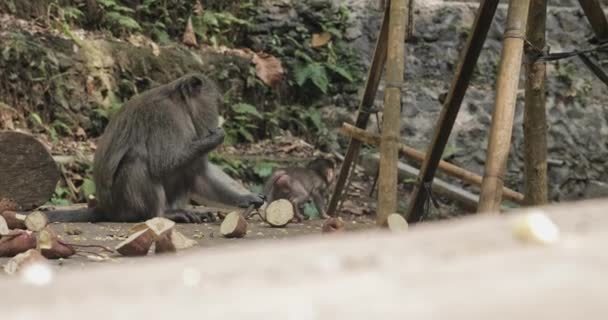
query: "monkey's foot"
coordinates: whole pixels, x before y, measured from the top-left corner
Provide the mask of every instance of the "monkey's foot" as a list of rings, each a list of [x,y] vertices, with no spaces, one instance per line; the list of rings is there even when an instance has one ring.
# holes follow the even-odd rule
[[[214,214],[210,212],[195,212],[182,209],[177,210],[173,210],[165,213],[164,217],[173,221],[177,223],[200,223],[215,222],[216,218]]]
[[[327,214],[325,213],[321,213],[323,214],[320,214],[320,218],[323,219],[328,219],[331,217]]]
[[[293,216],[292,220],[295,224],[296,223],[300,223],[304,220],[304,216],[300,214],[294,214],[294,218]]]

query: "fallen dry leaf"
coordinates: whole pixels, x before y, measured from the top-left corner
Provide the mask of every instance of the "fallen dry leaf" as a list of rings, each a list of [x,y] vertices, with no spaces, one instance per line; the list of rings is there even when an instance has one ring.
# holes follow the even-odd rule
[[[328,32],[323,32],[321,33],[314,33],[312,36],[311,42],[311,46],[314,48],[321,47],[327,44],[331,39],[331,34]]]
[[[193,29],[192,21],[191,17],[189,17],[187,23],[187,25],[182,38],[182,43],[183,43],[188,46],[197,47],[198,45],[196,38],[196,36]]]
[[[204,12],[204,8],[201,2],[200,1],[196,1],[195,6],[194,4],[193,12],[197,15],[201,16]]]
[[[254,55],[252,60],[256,67],[256,73],[259,78],[267,85],[271,87],[275,87],[283,80],[284,70],[281,61],[277,58],[269,54],[265,53],[259,53]]]

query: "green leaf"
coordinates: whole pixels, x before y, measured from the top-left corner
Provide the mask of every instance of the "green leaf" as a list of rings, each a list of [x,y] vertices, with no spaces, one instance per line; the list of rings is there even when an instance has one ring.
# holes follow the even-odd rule
[[[296,81],[299,86],[302,86],[305,82],[309,80],[318,88],[324,93],[327,93],[329,82],[325,68],[319,63],[311,63],[300,69],[296,69],[295,75]]]
[[[141,26],[132,18],[121,14],[117,12],[108,12],[105,16],[107,19],[113,23],[117,24],[126,29],[131,30],[135,30],[139,31],[141,30]]]
[[[274,169],[277,165],[277,164],[269,162],[257,162],[253,168],[254,172],[259,176],[264,179],[271,175]]]
[[[445,148],[443,153],[442,154],[441,159],[445,159],[450,157],[458,153],[460,150],[456,145],[452,144],[448,144]]]
[[[155,41],[161,44],[167,44],[171,42],[171,39],[168,33],[164,30],[157,28],[156,27],[153,31],[153,34]]]
[[[295,50],[294,55],[296,57],[300,58],[304,60],[308,63],[314,63],[314,61],[309,55],[302,51],[298,49],[299,50]],[[294,42],[296,42],[296,46],[300,44],[299,43],[294,40]]]
[[[242,127],[239,127],[238,131],[247,141],[252,142],[254,141],[254,137],[253,136],[246,128],[241,126]]]
[[[116,5],[116,1],[112,0],[97,0],[98,3],[102,5],[102,6],[107,8]]]
[[[318,63],[316,63],[309,65],[310,67],[310,74],[309,78],[323,93],[327,93],[329,82],[325,69],[322,65]]]
[[[232,109],[237,113],[242,114],[247,114],[252,115],[260,119],[264,118],[263,117],[261,113],[255,108],[255,106],[245,103],[237,103],[239,104],[232,105]]]
[[[316,128],[317,129],[321,129],[323,126],[322,118],[321,117],[321,113],[317,110],[316,110],[312,109],[314,110],[309,110],[307,114],[309,119],[312,121]]]
[[[304,215],[305,215],[311,218],[315,218],[319,216],[319,214],[315,206],[309,202],[305,203],[304,206],[303,211]]]
[[[43,122],[41,118],[37,113],[33,112],[29,114],[29,119],[37,125],[43,126]]]
[[[71,6],[63,7],[64,15],[67,18],[76,19],[81,17],[84,15],[82,11],[81,12],[78,8]]]
[[[81,190],[85,197],[86,198],[87,198],[91,195],[94,195],[96,191],[94,181],[90,179],[86,178],[85,178],[81,187]]]
[[[117,12],[132,13],[134,12],[134,10],[128,7],[120,5],[115,5],[117,6],[112,7],[112,11],[113,10]]]
[[[302,86],[306,82],[309,77],[309,71],[306,67],[296,66],[294,72],[296,82],[298,86]]]
[[[69,192],[67,188],[63,187],[57,187],[54,192],[55,196],[60,197],[62,197],[68,194]]]
[[[337,65],[327,63],[329,64],[325,64],[325,67],[329,69],[339,75],[345,79],[350,82],[352,82],[354,81],[353,77],[350,72],[343,68]]]
[[[57,206],[65,206],[70,205],[70,202],[66,199],[56,198],[52,198],[50,201],[51,204]]]
[[[72,134],[72,131],[70,127],[64,123],[58,120],[56,120],[51,124],[52,128],[56,130],[56,129],[60,128],[64,130],[67,134]]]
[[[203,15],[202,20],[203,24],[211,26],[219,26],[218,18],[217,17],[215,13],[209,11],[205,11],[205,12]]]

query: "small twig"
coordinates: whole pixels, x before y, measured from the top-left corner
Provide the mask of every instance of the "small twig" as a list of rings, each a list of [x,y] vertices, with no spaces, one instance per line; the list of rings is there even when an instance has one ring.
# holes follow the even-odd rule
[[[246,219],[250,216],[252,211],[255,209],[254,205],[250,205],[242,214],[245,219]]]
[[[63,165],[58,166],[60,167],[61,173],[68,187],[69,192],[72,199],[77,199],[77,194],[78,190],[75,186],[71,180],[67,175],[67,171]]]

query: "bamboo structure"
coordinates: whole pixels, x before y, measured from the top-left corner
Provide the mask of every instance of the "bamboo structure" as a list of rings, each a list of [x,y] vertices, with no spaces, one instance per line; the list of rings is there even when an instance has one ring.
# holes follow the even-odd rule
[[[398,144],[400,133],[401,98],[405,64],[404,60],[406,27],[408,24],[408,9],[407,0],[390,0],[390,10],[386,72],[384,108],[382,126],[382,137],[380,147],[380,164],[378,186],[378,207],[376,220],[377,226],[385,226],[388,215],[397,211],[397,180]]]
[[[503,178],[510,148],[516,101],[523,52],[525,32],[530,4],[530,0],[511,0],[509,6],[497,82],[496,100],[493,114],[487,153],[487,157],[481,191],[478,212],[497,212],[500,208],[502,194]]]
[[[441,160],[438,166],[439,169],[448,175],[461,180],[472,185],[481,186],[482,180],[481,176],[445,161]],[[341,133],[356,139],[367,144],[378,146],[381,139],[379,135],[373,134],[366,131],[346,123],[344,123],[341,128]],[[417,150],[402,143],[399,143],[399,153],[410,159],[420,162],[424,161],[425,157],[424,153]],[[519,203],[523,203],[524,195],[506,187],[503,187],[503,193],[505,198]]]
[[[603,41],[608,40],[608,22],[604,13],[598,0],[578,0],[596,36],[600,42]]]
[[[423,209],[428,196],[425,185],[432,182],[437,168],[453,127],[463,99],[471,79],[498,5],[499,0],[486,0],[481,3],[476,16],[464,50],[458,65],[441,113],[425,158],[422,164],[419,176],[411,198],[407,214],[407,222],[418,222],[424,214]]]
[[[545,66],[538,62],[526,64],[529,77],[527,83],[525,124],[526,146],[526,198],[522,202],[520,193],[504,187],[503,179],[509,152],[524,42],[524,34],[527,30],[536,54],[544,47],[544,27],[546,20],[546,1],[534,0],[532,12],[528,18],[531,0],[509,0],[507,20],[497,82],[495,107],[492,118],[486,164],[483,177],[478,212],[498,211],[504,193],[505,198],[530,204],[541,204],[547,202],[546,120],[544,105],[544,80],[546,76]],[[445,168],[441,158],[465,94],[497,8],[499,0],[486,0],[481,2],[470,34],[447,95],[430,145],[421,166],[407,214],[407,222],[418,222],[425,213],[424,209],[430,195],[433,178],[438,167]],[[608,41],[608,22],[597,0],[579,0],[599,42]],[[395,207],[385,203],[392,203],[392,192],[384,192],[394,188],[394,175],[390,174],[392,164],[383,162],[379,165],[385,180],[379,184],[379,200],[387,198],[387,202],[380,201],[378,223],[383,223],[382,215]],[[330,206],[329,213],[334,213],[354,158],[358,155],[360,143],[352,139]],[[387,81],[387,90],[384,104],[394,100],[395,82]],[[361,114],[365,109],[361,108],[355,127],[364,129],[370,116]],[[398,145],[396,132],[382,132],[389,141],[386,145]],[[581,59],[592,69],[598,67],[589,59],[581,54]],[[383,24],[383,30],[387,26],[388,14],[393,12],[388,5]],[[466,170],[457,168],[464,171],[460,175],[475,184],[475,176],[465,176]],[[383,118],[398,122],[389,111]],[[389,148],[387,157],[393,158],[396,150]],[[605,82],[601,72],[593,72]],[[529,18],[531,24],[530,30],[525,29]],[[377,43],[374,62],[379,52]],[[405,148],[399,148],[407,155]],[[386,70],[395,71],[391,66]],[[370,77],[375,73],[370,69]]]
[[[547,0],[531,0],[528,19],[527,38],[532,47],[526,63],[526,72],[525,103],[523,127],[524,131],[524,150],[525,190],[525,204],[530,205],[541,205],[548,202],[547,159],[547,126],[545,100],[546,94],[545,82],[546,78],[546,65],[544,61],[534,58],[536,50],[542,50],[545,46],[545,36],[547,4]]]
[[[386,60],[389,28],[389,6],[386,6],[383,20],[380,32],[377,41],[363,96],[359,106],[359,111],[355,123],[358,128],[366,128],[370,115],[369,109],[373,104],[379,85]],[[333,193],[328,204],[327,214],[334,216],[336,210],[347,180],[352,165],[360,150],[361,142],[357,140],[351,139],[340,170]]]

